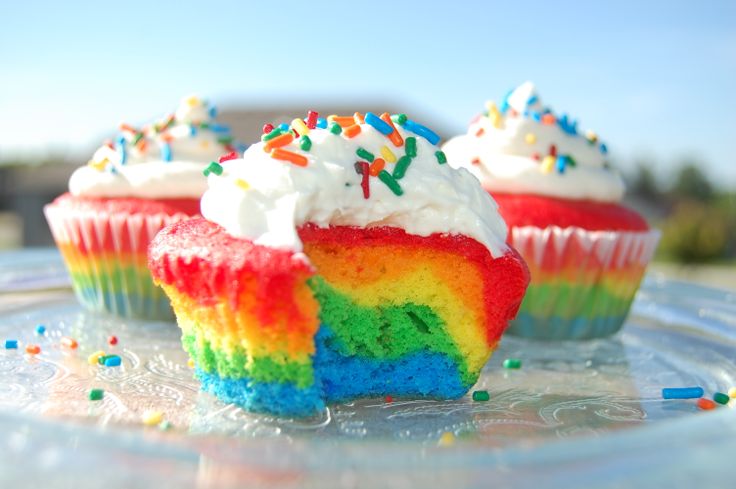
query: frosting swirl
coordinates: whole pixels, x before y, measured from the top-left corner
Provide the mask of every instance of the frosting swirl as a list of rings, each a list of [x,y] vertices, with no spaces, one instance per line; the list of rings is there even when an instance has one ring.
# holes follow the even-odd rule
[[[424,236],[436,233],[460,234],[469,236],[484,244],[495,257],[506,251],[506,225],[498,213],[496,203],[468,171],[451,169],[436,144],[439,138],[428,129],[400,115],[394,116],[370,114],[320,119],[311,111],[306,120],[296,119],[290,127],[285,124],[263,136],[264,141],[250,146],[242,158],[212,165],[207,169],[209,186],[200,203],[203,217],[222,226],[232,235],[246,237],[258,244],[301,251],[302,246],[297,233],[297,226],[310,222],[323,227],[336,225],[400,227],[411,234]]]
[[[609,202],[620,202],[625,189],[622,177],[607,164],[607,146],[590,130],[584,135],[580,134],[576,122],[566,114],[558,115],[543,105],[531,82],[525,82],[507,95],[499,106],[491,102],[487,104],[487,111],[471,123],[467,134],[453,138],[446,143],[443,148],[451,165],[466,168],[474,174],[489,191],[503,193],[529,193],[571,199],[587,199]]]
[[[234,143],[228,127],[215,123],[216,108],[195,95],[183,98],[174,114],[138,129],[126,124],[121,124],[119,134],[114,141],[109,141],[96,151],[87,166],[78,168],[69,179],[69,190],[73,195],[99,197],[179,198],[184,197],[199,198],[207,188],[207,183],[201,172],[208,163],[226,153],[238,151],[238,144]]]

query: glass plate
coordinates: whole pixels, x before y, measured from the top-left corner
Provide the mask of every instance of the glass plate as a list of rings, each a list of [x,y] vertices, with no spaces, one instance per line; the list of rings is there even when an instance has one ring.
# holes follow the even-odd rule
[[[18,339],[21,349],[0,351],[0,487],[240,487],[403,487],[416,486],[471,487],[492,485],[520,487],[625,487],[667,484],[669,488],[724,484],[733,479],[731,466],[736,448],[736,412],[724,406],[707,413],[699,410],[693,400],[661,400],[661,387],[701,385],[708,396],[736,385],[736,296],[727,292],[647,277],[623,332],[611,339],[586,342],[545,343],[506,337],[485,369],[476,389],[489,390],[490,401],[474,402],[469,395],[456,401],[370,399],[330,407],[318,416],[306,420],[284,419],[250,414],[200,392],[179,343],[179,329],[170,323],[133,321],[82,312],[70,292],[25,292],[25,303],[0,312],[0,349],[6,339]],[[98,350],[119,354],[124,361],[120,367],[89,365],[87,356]],[[145,426],[141,418],[148,411],[160,411],[171,427]],[[518,371],[501,368],[504,358],[520,358],[524,364]],[[88,401],[90,388],[105,389],[103,401]],[[38,343],[42,352],[33,358],[23,353],[25,346]],[[63,335],[77,340],[78,348],[70,349],[61,345]],[[58,266],[58,257],[49,254],[49,261],[46,271]],[[47,326],[43,337],[34,333],[37,323]],[[120,340],[113,348],[106,341],[111,334]]]

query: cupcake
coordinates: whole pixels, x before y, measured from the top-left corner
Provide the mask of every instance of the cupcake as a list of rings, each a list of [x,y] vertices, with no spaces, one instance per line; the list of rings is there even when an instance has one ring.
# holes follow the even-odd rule
[[[172,224],[156,236],[149,249],[149,266],[155,279],[171,298],[186,350],[193,360],[203,389],[246,409],[283,415],[309,415],[322,410],[325,404],[371,396],[400,396],[444,399],[461,397],[474,384],[511,318],[515,316],[528,281],[528,271],[519,256],[505,241],[507,230],[492,199],[468,171],[449,168],[432,131],[402,115],[374,114],[321,118],[313,112],[275,128],[267,124],[267,133],[239,159],[209,166],[208,189],[201,201],[203,218]]]
[[[121,316],[154,319],[173,319],[168,297],[153,283],[147,267],[146,252],[150,240],[165,225],[199,214],[199,199],[208,185],[202,172],[209,162],[229,153],[235,159],[237,153],[228,128],[215,122],[215,109],[202,99],[192,96],[184,99],[175,113],[162,120],[138,129],[122,123],[118,136],[97,150],[87,165],[76,170],[69,180],[69,190],[43,209],[53,236],[70,274],[74,291],[82,305],[90,310],[110,312]]]
[[[565,114],[557,114],[543,105],[532,84],[527,82],[510,92],[499,105],[487,103],[487,111],[472,122],[468,134],[450,139],[443,148],[451,165],[470,170],[494,197],[509,228],[508,242],[524,256],[531,273],[531,282],[518,316],[509,329],[510,333],[526,337],[545,339],[585,339],[612,335],[621,328],[659,238],[659,232],[650,228],[641,216],[620,204],[625,188],[620,175],[608,165],[606,145],[592,132],[580,133],[576,121]]]

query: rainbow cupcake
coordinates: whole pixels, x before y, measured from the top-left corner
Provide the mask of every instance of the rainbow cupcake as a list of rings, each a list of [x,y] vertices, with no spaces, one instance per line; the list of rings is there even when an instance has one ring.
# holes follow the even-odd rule
[[[97,150],[88,165],[75,170],[69,182],[69,192],[62,195],[44,209],[50,228],[71,276],[74,290],[82,305],[91,310],[109,312],[123,316],[153,319],[172,319],[173,315],[168,299],[153,283],[147,267],[146,251],[151,239],[164,226],[199,214],[199,199],[208,186],[202,171],[211,161],[229,153],[232,158],[238,156],[228,128],[214,122],[215,108],[193,95],[184,99],[175,113],[162,120],[138,129],[122,123],[120,135]]]
[[[588,339],[614,334],[623,325],[633,299],[658,242],[659,232],[650,228],[641,216],[620,204],[625,189],[623,181],[607,162],[607,146],[593,133],[580,134],[576,121],[565,114],[556,114],[542,104],[532,84],[527,82],[510,92],[500,105],[488,103],[486,111],[471,123],[468,134],[449,140],[443,148],[451,165],[470,170],[498,202],[500,212],[509,226],[508,242],[523,255],[529,267],[532,279],[518,316],[509,329],[510,333],[527,337],[545,339]]]
[[[520,303],[528,281],[528,271],[516,252],[505,243],[506,228],[493,201],[467,171],[449,168],[432,131],[402,116],[370,114],[322,119],[311,111],[306,118],[271,129],[239,159],[208,167],[210,187],[201,200],[204,218],[173,224],[159,233],[149,248],[149,265],[154,277],[170,297],[183,333],[183,345],[194,361],[203,389],[247,409],[283,415],[310,415],[329,403],[370,396],[456,398],[465,394],[475,381]]]

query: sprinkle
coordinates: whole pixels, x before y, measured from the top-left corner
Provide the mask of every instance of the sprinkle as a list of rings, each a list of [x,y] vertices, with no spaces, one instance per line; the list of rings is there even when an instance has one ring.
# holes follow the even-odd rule
[[[211,162],[208,166],[203,172],[204,176],[209,176],[211,173],[220,176],[223,172],[223,168],[219,163],[215,162]]]
[[[134,145],[138,145],[138,144],[143,138],[144,134],[141,132],[140,132],[136,134],[137,135],[133,138],[132,143]],[[194,130],[194,127],[192,127],[192,130]]]
[[[730,401],[730,397],[726,394],[721,392],[716,392],[713,396],[713,400],[717,403],[722,405],[726,405]]]
[[[370,125],[379,132],[385,135],[389,135],[393,132],[393,128],[388,124],[377,116],[371,112],[366,112],[365,117],[365,123]]]
[[[364,199],[369,199],[370,195],[369,176],[370,178],[369,166],[369,162],[355,162],[355,168],[356,172],[362,176],[361,181],[361,185],[363,193]]]
[[[326,129],[328,124],[327,125],[327,120],[323,118],[318,118],[316,123],[316,127],[324,129]]]
[[[191,108],[199,103],[199,99],[198,97],[193,95],[193,96],[188,97],[185,101]]]
[[[412,161],[411,156],[405,155],[399,159],[394,168],[393,174],[392,176],[397,180],[403,178],[408,168]]]
[[[355,124],[355,120],[353,116],[345,116],[329,115],[328,118],[328,122],[334,122],[338,124],[342,127],[346,127],[351,126]]]
[[[91,389],[88,394],[88,397],[90,401],[99,401],[103,399],[104,395],[104,390],[97,388],[93,389]]]
[[[476,157],[471,160],[471,164],[476,165],[480,165],[481,163],[481,162],[480,158]]]
[[[390,140],[395,147],[401,147],[404,143],[403,138],[395,127],[391,119],[390,115],[386,112],[385,112],[379,117],[391,127],[392,131],[388,136]]]
[[[541,171],[544,173],[551,173],[553,169],[556,162],[556,158],[554,156],[548,155],[547,154],[542,161],[541,167]]]
[[[484,402],[489,401],[490,397],[488,391],[484,390],[478,390],[473,392],[472,397],[473,401],[480,402]]]
[[[443,164],[447,163],[447,159],[445,153],[442,151],[437,151],[436,150],[435,155],[439,164]]]
[[[508,358],[504,360],[503,364],[503,368],[510,369],[520,369],[522,364],[522,360],[515,358]]]
[[[124,123],[121,123],[119,127],[121,131],[131,132],[131,133],[135,134],[138,132],[137,129],[136,129],[128,124]]]
[[[110,335],[107,340],[108,344],[115,346],[118,342],[118,338],[114,335]]]
[[[371,176],[376,176],[384,169],[385,165],[385,160],[384,160],[380,158],[376,158],[370,166],[369,172]]]
[[[336,122],[332,122],[329,127],[329,131],[333,134],[335,135],[339,135],[342,131],[342,127],[337,123]]]
[[[344,128],[343,133],[346,137],[351,138],[352,138],[361,133],[361,126],[358,124],[354,124],[352,125]]]
[[[403,194],[403,191],[398,183],[391,174],[384,170],[379,173],[378,177],[395,195],[400,196]]]
[[[161,159],[166,162],[170,162],[172,159],[172,154],[171,147],[169,143],[163,143],[161,147]]]
[[[189,368],[193,368],[195,367],[195,363],[193,359],[191,358],[189,358],[187,362],[187,364]]]
[[[479,128],[475,135],[476,137],[480,137],[485,133],[485,129],[481,127],[482,128]]]
[[[235,184],[243,190],[247,190],[251,187],[250,186],[246,181],[240,178],[236,178],[234,181]]]
[[[704,398],[700,398],[697,402],[697,406],[702,410],[711,410],[716,408],[716,403],[713,401],[709,399]]]
[[[121,365],[121,357],[117,355],[109,355],[104,357],[104,366],[109,367],[116,367]]]
[[[228,145],[231,143],[232,143],[234,138],[231,136],[225,136],[221,137],[218,137],[217,140],[218,143],[224,145]]]
[[[307,166],[308,161],[307,157],[290,151],[284,150],[281,148],[275,148],[270,154],[272,158],[280,160],[288,161],[298,166]]]
[[[406,129],[424,138],[432,144],[435,145],[439,142],[440,138],[439,136],[427,127],[407,119],[404,125]]]
[[[121,135],[117,140],[116,148],[120,155],[120,164],[124,166],[127,162],[127,152],[125,142],[125,138]]]
[[[553,125],[556,123],[556,119],[554,115],[550,113],[547,113],[541,116],[541,120],[542,124],[549,125]]]
[[[301,137],[299,141],[300,145],[300,149],[304,151],[309,151],[311,148],[312,144],[311,139],[307,136],[305,135]]]
[[[549,147],[548,154],[551,156],[556,157],[557,155],[557,150],[556,145],[552,144]]]
[[[406,114],[401,113],[403,114],[397,114],[391,117],[394,122],[402,126],[405,124],[408,119],[406,115]]]
[[[375,159],[375,156],[370,152],[361,147],[356,150],[356,154],[360,157],[371,162]]]
[[[160,424],[164,418],[164,414],[160,411],[148,410],[143,413],[141,420],[144,425],[149,426],[154,426]]]
[[[268,134],[274,130],[274,125],[270,123],[267,123],[263,125],[262,132],[264,134]]]
[[[95,162],[95,161],[90,160],[87,165],[98,171],[103,171],[109,162],[109,159],[105,157],[101,160]]]
[[[168,431],[170,428],[171,430],[172,424],[167,420],[163,420],[162,422],[158,424],[158,428],[163,431]]]
[[[359,112],[355,112],[353,117],[354,117],[355,122],[358,124],[364,124],[365,122],[364,115]]]
[[[539,161],[540,160],[540,156],[538,152],[534,152],[533,154],[532,152],[531,158],[535,160],[535,161]]]
[[[36,334],[40,335],[44,335],[46,331],[46,329],[45,325],[41,324],[37,325],[35,330]]]
[[[37,345],[28,345],[25,350],[27,354],[34,355],[38,354],[41,352],[41,348]]]
[[[597,142],[598,138],[597,134],[593,131],[592,130],[588,130],[585,135],[586,138],[590,144],[594,144]]]
[[[136,147],[140,153],[142,153],[146,151],[148,143],[147,142],[145,139],[141,139],[136,145]]]
[[[283,132],[287,132],[290,130],[290,126],[289,125],[285,123],[282,123],[278,125],[278,128]]]
[[[261,136],[261,141],[265,142],[275,138],[283,134],[285,132],[278,128],[274,128],[273,130],[268,133]]]
[[[387,395],[386,397],[385,395],[385,402],[388,403],[392,403],[393,401],[393,397],[391,395]]]
[[[704,392],[702,387],[694,386],[696,387],[672,388],[662,388],[662,399],[683,399],[698,398],[703,396]]]
[[[303,136],[308,134],[310,130],[306,123],[301,119],[300,118],[296,118],[292,121],[291,126],[292,128],[297,131],[299,135]]]
[[[100,358],[105,356],[105,352],[101,350],[99,350],[89,355],[88,360],[88,364],[93,365],[98,365],[100,362]]]
[[[237,159],[238,155],[237,156],[237,152],[233,151],[219,157],[218,162],[221,163],[232,160]]]
[[[730,398],[736,399],[736,387],[732,387],[728,390],[728,394]]]
[[[310,110],[307,114],[306,124],[309,129],[315,129],[317,124],[318,118],[318,112]]]
[[[448,447],[453,445],[455,441],[455,436],[450,432],[444,432],[440,437],[438,441],[438,446],[441,447]]]
[[[8,349],[17,349],[18,347],[18,341],[13,339],[6,339],[5,342],[5,348]]]
[[[527,133],[525,136],[525,142],[530,145],[535,143],[537,139],[535,134],[533,133]]]
[[[99,357],[98,358],[98,364],[103,366],[106,359],[109,355],[103,355]]]
[[[62,337],[60,341],[62,345],[63,346],[71,349],[75,349],[78,347],[78,343],[75,339],[68,337]]]
[[[607,147],[604,143],[602,143],[599,145],[599,149],[601,153],[605,155],[608,152]]]
[[[565,172],[566,166],[567,161],[565,155],[561,155],[557,157],[556,162],[556,168],[558,172],[558,173],[562,174]]]
[[[406,155],[412,158],[416,157],[417,153],[416,138],[412,137],[407,137],[405,142],[406,146],[405,151],[406,151]]]
[[[385,145],[381,147],[381,155],[384,159],[390,163],[395,163],[397,160],[395,154]]]
[[[292,132],[287,132],[269,140],[263,146],[263,150],[268,153],[275,148],[279,148],[285,146],[289,144],[294,140],[294,136]]]
[[[208,112],[210,118],[215,118],[217,115],[217,110],[216,106],[211,106]]]

